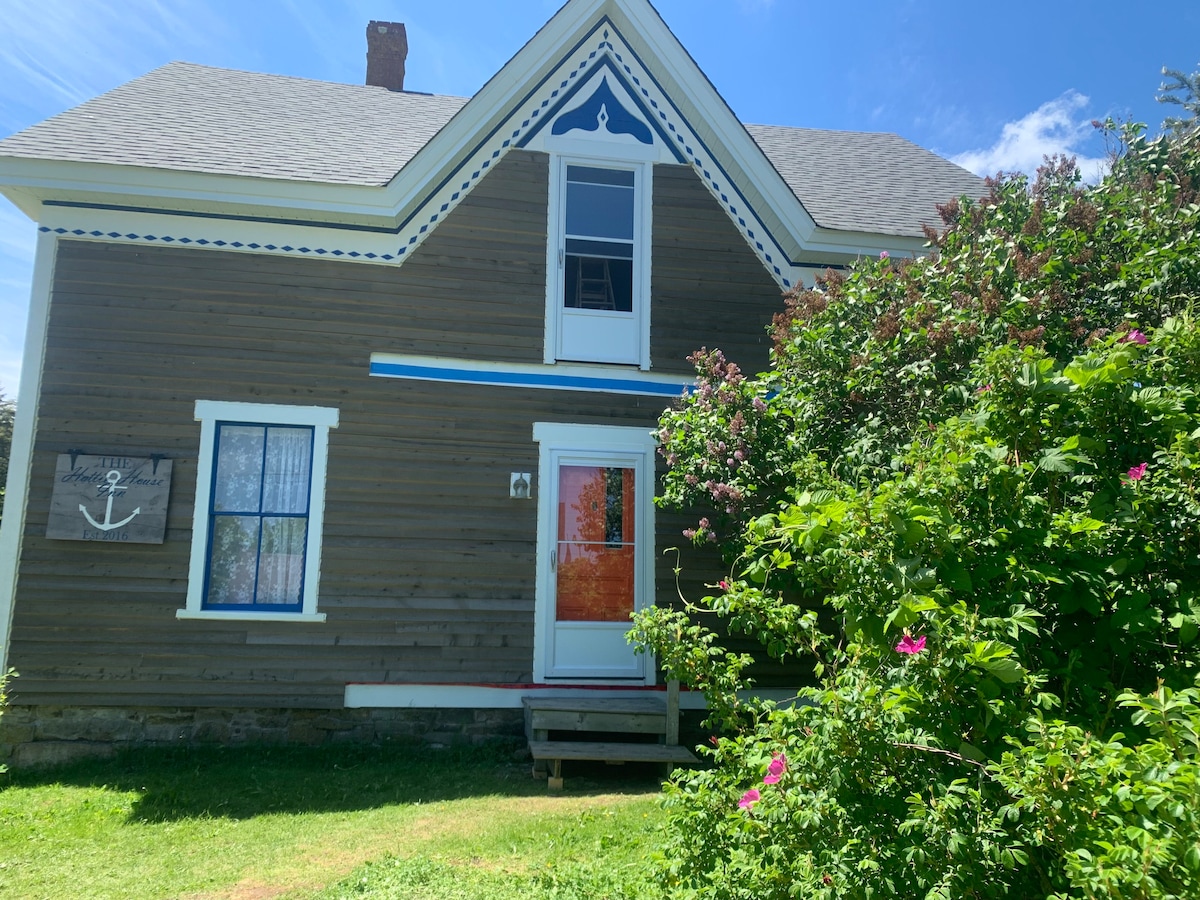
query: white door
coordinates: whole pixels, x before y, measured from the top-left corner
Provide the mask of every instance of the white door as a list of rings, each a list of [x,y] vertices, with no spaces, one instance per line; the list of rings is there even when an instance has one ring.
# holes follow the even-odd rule
[[[639,210],[644,189],[639,186],[644,179],[639,167],[612,167],[565,162],[561,163],[562,193],[561,243],[559,250],[558,332],[554,358],[565,361],[626,364],[640,364],[643,352],[642,330],[647,291],[644,211]]]
[[[547,426],[556,429],[598,429],[607,439],[635,437],[641,446],[625,444],[591,449],[543,443],[539,491],[539,582],[536,674],[543,681],[577,681],[645,684],[653,666],[626,641],[631,613],[653,601],[652,450],[647,449],[648,433],[635,429],[588,426]]]

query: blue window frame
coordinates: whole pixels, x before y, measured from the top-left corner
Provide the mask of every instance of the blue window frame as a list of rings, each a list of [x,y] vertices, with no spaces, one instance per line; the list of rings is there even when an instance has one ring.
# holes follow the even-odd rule
[[[248,610],[299,612],[303,609],[314,456],[314,430],[313,426],[217,421],[216,425],[208,514],[208,537],[202,609],[209,610]]]

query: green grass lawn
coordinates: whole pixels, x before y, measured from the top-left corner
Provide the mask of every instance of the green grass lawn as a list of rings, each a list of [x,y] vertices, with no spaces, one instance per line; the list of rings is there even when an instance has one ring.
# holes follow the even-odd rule
[[[347,748],[217,748],[132,752],[108,761],[92,761],[44,772],[12,772],[0,778],[0,898],[169,898],[246,900],[367,897],[436,900],[451,898],[595,900],[657,896],[645,864],[661,820],[657,799],[660,778],[651,768],[577,768],[568,774],[567,794],[547,795],[545,783],[532,780],[528,764],[513,761],[512,746],[440,751],[410,746]]]

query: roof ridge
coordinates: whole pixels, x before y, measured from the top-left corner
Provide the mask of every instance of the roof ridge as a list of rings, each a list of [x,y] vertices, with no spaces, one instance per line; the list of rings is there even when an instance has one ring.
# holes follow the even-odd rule
[[[442,94],[424,91],[407,90],[395,91],[379,86],[345,82],[333,81],[283,73],[272,73],[200,63],[187,60],[172,60],[146,72],[131,81],[136,81],[147,76],[173,68],[183,68],[204,70],[210,72],[249,76],[256,78],[292,81],[315,85],[322,85],[405,96],[423,96],[467,101],[471,98],[454,94]],[[121,87],[133,82],[125,82]]]

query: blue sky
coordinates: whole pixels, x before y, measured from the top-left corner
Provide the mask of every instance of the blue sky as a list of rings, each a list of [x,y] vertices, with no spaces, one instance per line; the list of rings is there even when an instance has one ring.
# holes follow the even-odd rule
[[[1046,153],[1071,152],[1093,173],[1105,151],[1088,122],[1109,115],[1158,125],[1167,109],[1154,101],[1162,65],[1191,72],[1200,66],[1200,3],[1173,4],[1168,13],[1138,13],[1134,5],[1113,0],[1013,0],[1002,5],[942,0],[832,2],[808,0],[654,0],[655,7],[743,122],[896,133],[984,174],[1004,170],[1032,170]],[[409,44],[407,88],[469,97],[507,61],[562,4],[558,0],[6,0],[0,34],[0,136],[11,134],[172,60],[360,84],[365,70],[365,24],[371,19],[406,22]],[[10,203],[0,198],[0,388],[11,397],[17,389],[35,235],[34,225]]]

